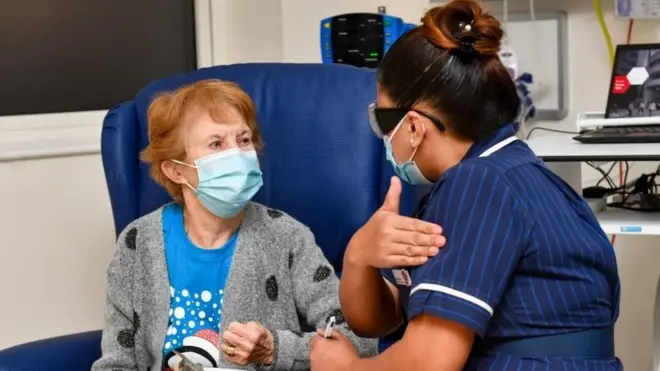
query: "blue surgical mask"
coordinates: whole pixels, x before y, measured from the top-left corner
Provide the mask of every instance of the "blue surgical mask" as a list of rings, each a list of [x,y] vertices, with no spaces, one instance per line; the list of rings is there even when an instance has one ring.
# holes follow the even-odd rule
[[[236,148],[216,153],[196,160],[194,165],[187,164],[173,159],[173,162],[192,167],[197,169],[199,181],[196,189],[187,183],[186,185],[195,191],[201,203],[213,214],[222,218],[231,218],[240,213],[263,185],[262,173],[260,169],[257,155],[254,150],[244,151],[239,148]]]
[[[424,177],[416,163],[413,160],[419,146],[415,148],[409,160],[401,164],[397,163],[394,157],[391,141],[394,136],[404,124],[405,116],[397,125],[389,136],[382,137],[383,139],[386,151],[386,158],[392,165],[396,175],[411,185],[429,185],[434,184]]]

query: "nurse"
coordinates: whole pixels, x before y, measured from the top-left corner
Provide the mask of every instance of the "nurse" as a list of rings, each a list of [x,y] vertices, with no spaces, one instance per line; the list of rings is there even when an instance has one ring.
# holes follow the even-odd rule
[[[375,371],[543,370],[622,370],[621,362],[613,355],[613,327],[618,315],[620,286],[614,250],[586,202],[555,174],[515,135],[520,103],[514,84],[497,56],[503,34],[500,23],[471,0],[455,0],[426,12],[421,25],[400,38],[387,53],[378,71],[378,100],[371,108],[374,130],[384,138],[388,157],[400,178],[414,185],[433,185],[428,198],[418,214],[423,220],[442,226],[447,245],[439,251],[419,248],[413,240],[408,245],[412,267],[394,266],[377,257],[388,255],[389,244],[384,243],[391,232],[380,223],[383,213],[396,211],[401,184],[394,178],[384,206],[354,235],[347,248],[340,288],[340,299],[347,323],[361,336],[383,337],[402,327],[402,338],[376,357],[360,359],[350,343],[338,333],[328,339],[318,336],[312,340],[311,370]],[[415,267],[414,259],[425,262]]]

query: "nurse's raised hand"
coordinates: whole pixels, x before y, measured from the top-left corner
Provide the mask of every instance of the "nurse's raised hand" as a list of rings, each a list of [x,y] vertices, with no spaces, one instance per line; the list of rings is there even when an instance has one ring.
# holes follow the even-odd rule
[[[347,249],[345,258],[353,264],[366,265],[378,268],[388,268],[404,266],[416,266],[425,263],[430,256],[435,256],[446,241],[442,233],[442,229],[439,225],[408,217],[399,215],[399,205],[402,188],[400,178],[392,177],[390,187],[382,206],[352,237]]]

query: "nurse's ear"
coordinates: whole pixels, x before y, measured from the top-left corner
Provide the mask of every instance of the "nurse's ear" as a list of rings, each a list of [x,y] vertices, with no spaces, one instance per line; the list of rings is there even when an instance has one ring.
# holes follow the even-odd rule
[[[426,132],[426,124],[423,117],[416,112],[409,112],[405,125],[406,125],[408,137],[409,142],[412,148],[416,149],[422,142],[425,138]]]

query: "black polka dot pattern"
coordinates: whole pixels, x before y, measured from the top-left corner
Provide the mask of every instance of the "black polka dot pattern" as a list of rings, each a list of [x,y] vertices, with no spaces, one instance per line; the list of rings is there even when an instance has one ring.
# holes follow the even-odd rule
[[[291,269],[293,265],[294,261],[294,254],[290,252],[288,257],[288,261],[289,269]]]
[[[275,276],[274,275],[269,277],[266,281],[266,292],[268,299],[272,301],[276,301],[278,299],[279,291],[277,280]]]
[[[130,249],[131,250],[136,250],[136,246],[137,230],[134,226],[126,233],[124,241],[125,243],[126,248]]]
[[[341,309],[334,309],[326,319],[326,324],[330,319],[330,318],[334,316],[336,321],[335,324],[338,325],[342,324],[346,322],[345,318]]]
[[[134,312],[133,319],[133,329],[124,329],[120,331],[117,337],[117,340],[120,346],[124,348],[130,349],[135,347],[135,336],[141,325],[141,321],[139,315]]]
[[[120,331],[117,340],[120,346],[121,346],[128,349],[134,348],[135,344],[135,333],[131,330],[130,330],[125,329]]]
[[[326,279],[331,276],[332,270],[327,266],[322,265],[317,268],[313,277],[313,281],[316,282],[320,282]]]
[[[274,219],[280,218],[283,214],[281,211],[273,209],[268,209],[267,212],[270,217]]]
[[[135,312],[134,311],[133,318],[133,324],[134,332],[137,332],[141,326],[141,319],[137,313]]]

